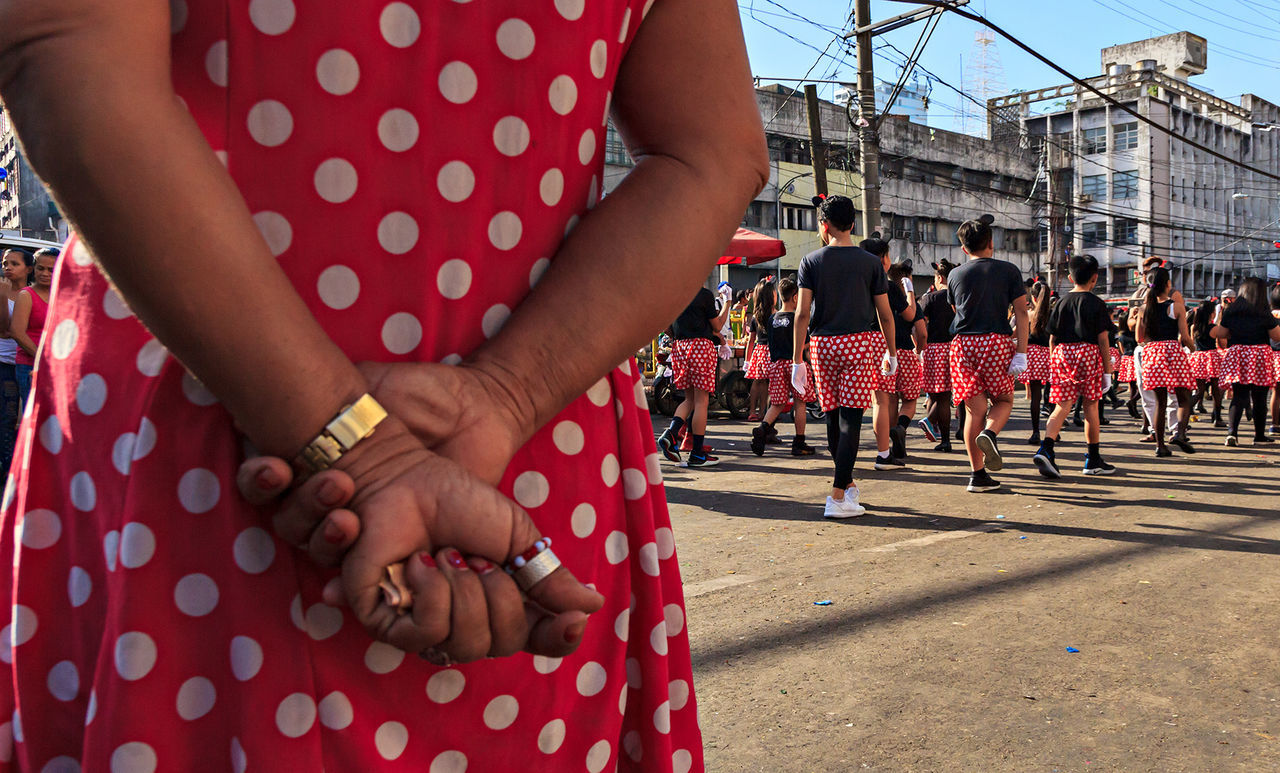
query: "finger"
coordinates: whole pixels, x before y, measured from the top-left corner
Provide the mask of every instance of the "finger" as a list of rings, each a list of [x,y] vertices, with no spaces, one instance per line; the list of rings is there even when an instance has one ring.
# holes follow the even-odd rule
[[[524,600],[514,580],[504,571],[488,560],[478,557],[471,557],[466,561],[479,579],[484,591],[488,610],[490,640],[489,657],[504,657],[518,652],[525,646],[529,633],[529,622],[526,616]]]
[[[451,588],[450,627],[449,637],[436,648],[449,655],[454,662],[463,663],[478,660],[486,656],[490,648],[489,616],[484,589],[479,577],[468,565],[460,552],[452,547],[437,552],[436,559],[441,572]]]
[[[237,486],[242,496],[253,506],[263,506],[273,501],[287,490],[293,479],[293,471],[285,461],[276,457],[252,457],[244,461],[238,469],[236,478]]]
[[[604,605],[604,596],[579,582],[567,567],[561,566],[551,574],[526,591],[527,597],[549,612],[556,613],[579,611],[589,614],[596,612]]]
[[[573,653],[581,643],[588,621],[588,616],[584,613],[576,610],[557,614],[551,614],[531,603],[526,606],[526,618],[529,625],[529,635],[524,648],[528,653],[550,657],[565,657]]]
[[[314,562],[323,567],[337,566],[346,551],[358,538],[360,531],[360,519],[352,510],[338,509],[329,512],[319,526],[312,531],[308,544],[307,554]]]
[[[362,593],[357,596],[347,595],[353,610],[369,631],[377,638],[410,653],[419,653],[428,648],[438,646],[449,636],[451,621],[452,589],[431,554],[423,552],[409,558],[406,563],[404,576],[413,593],[413,607],[409,614],[404,614],[386,604],[380,592]]]
[[[344,506],[350,501],[354,493],[354,482],[346,473],[330,469],[312,476],[287,497],[272,516],[273,527],[277,535],[292,545],[300,546],[309,545],[313,533],[331,510]]]

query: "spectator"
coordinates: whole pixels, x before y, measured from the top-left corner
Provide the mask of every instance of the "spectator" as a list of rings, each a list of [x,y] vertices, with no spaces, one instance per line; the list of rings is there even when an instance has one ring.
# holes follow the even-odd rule
[[[31,286],[20,288],[14,305],[10,333],[18,348],[15,357],[15,366],[21,410],[30,396],[32,371],[42,338],[49,307],[52,278],[58,255],[57,251],[46,248],[35,252]]]

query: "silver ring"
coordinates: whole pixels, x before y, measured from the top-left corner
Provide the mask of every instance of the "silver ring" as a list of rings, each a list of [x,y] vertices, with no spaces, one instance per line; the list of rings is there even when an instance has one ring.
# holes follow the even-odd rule
[[[418,653],[420,657],[433,665],[440,667],[448,667],[456,664],[448,654],[434,647],[430,647]]]
[[[512,576],[522,590],[526,592],[550,575],[562,565],[552,550],[548,547],[513,571]]]

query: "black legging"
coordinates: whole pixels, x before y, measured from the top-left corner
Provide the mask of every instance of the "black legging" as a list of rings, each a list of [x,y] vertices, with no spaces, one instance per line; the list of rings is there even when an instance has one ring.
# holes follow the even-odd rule
[[[841,407],[827,414],[828,449],[835,461],[835,473],[833,485],[836,489],[847,489],[853,480],[853,471],[856,461],[864,413],[864,409],[845,407]]]
[[[1255,438],[1266,438],[1267,398],[1269,387],[1238,383],[1234,385],[1229,411],[1229,435],[1238,435],[1239,425],[1245,409],[1246,400],[1251,400],[1252,417],[1255,427]]]

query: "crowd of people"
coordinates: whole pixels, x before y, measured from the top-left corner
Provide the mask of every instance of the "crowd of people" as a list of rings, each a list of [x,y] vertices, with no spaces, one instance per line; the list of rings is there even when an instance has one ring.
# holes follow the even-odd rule
[[[891,262],[889,243],[875,236],[854,243],[854,203],[843,195],[815,199],[822,248],[802,258],[796,277],[762,277],[750,295],[745,375],[769,404],[751,434],[751,452],[759,457],[779,438],[775,423],[790,410],[795,427],[791,454],[804,457],[816,452],[806,441],[806,404],[817,402],[827,418],[827,448],[836,469],[823,515],[830,518],[854,517],[865,512],[853,474],[866,410],[872,410],[876,471],[905,468],[907,437],[913,420],[937,452],[952,452],[952,438],[963,443],[971,468],[966,490],[983,493],[1001,487],[992,475],[1004,467],[999,438],[1013,411],[1016,385],[1021,384],[1029,401],[1033,463],[1046,479],[1063,477],[1057,446],[1067,426],[1084,428],[1083,475],[1110,475],[1118,470],[1103,457],[1101,437],[1108,403],[1142,421],[1141,442],[1153,444],[1158,458],[1195,453],[1188,430],[1193,416],[1211,411],[1207,424],[1226,431],[1225,445],[1239,446],[1242,421],[1253,421],[1253,444],[1271,444],[1280,428],[1280,285],[1270,288],[1256,276],[1189,311],[1163,260],[1149,257],[1142,266],[1142,285],[1115,309],[1094,292],[1101,270],[1092,255],[1073,255],[1068,264],[1070,291],[1060,294],[1041,279],[1024,280],[1018,267],[995,257],[991,215],[962,223],[957,234],[964,260],[935,262],[932,289],[916,299],[910,261]],[[717,460],[705,453],[707,392],[713,391],[717,364],[714,340],[729,311],[729,299],[717,307],[712,291],[703,289],[673,327],[672,363],[675,386],[685,390],[685,402],[657,444],[669,461],[692,467],[713,466]],[[691,415],[693,450],[684,461],[677,437]],[[915,420],[920,396],[926,396],[925,415]]]
[[[30,393],[35,357],[42,339],[48,308],[53,274],[59,251],[52,248],[43,248],[34,252],[15,247],[4,250],[1,257],[3,275],[0,279],[0,295],[6,303],[0,303],[0,474],[7,474],[13,455],[19,417]]]

